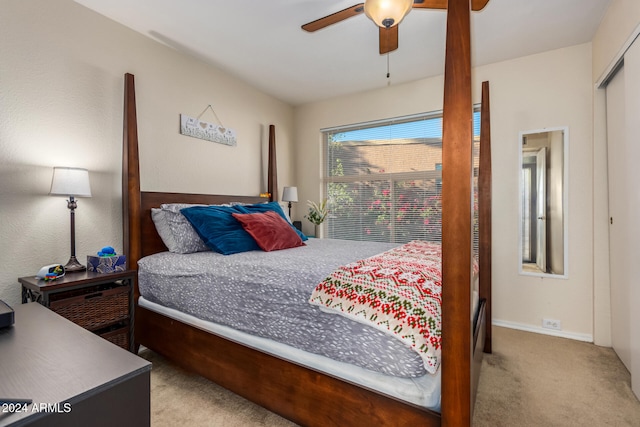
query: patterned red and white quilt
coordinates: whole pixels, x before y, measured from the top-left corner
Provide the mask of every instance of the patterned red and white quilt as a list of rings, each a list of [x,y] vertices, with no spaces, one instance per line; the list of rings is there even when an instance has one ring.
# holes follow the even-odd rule
[[[441,244],[422,241],[413,241],[375,256],[340,267],[336,270],[316,287],[308,301],[326,311],[332,312],[375,327],[400,339],[416,351],[422,357],[426,370],[431,373],[435,373],[440,365],[441,343],[441,304],[442,300],[441,251]]]

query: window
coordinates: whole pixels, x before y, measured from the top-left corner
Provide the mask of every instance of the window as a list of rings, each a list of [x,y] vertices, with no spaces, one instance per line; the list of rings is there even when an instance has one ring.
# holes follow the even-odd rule
[[[403,243],[413,240],[441,241],[442,139],[442,112],[437,112],[331,129],[323,130],[325,161],[323,183],[330,213],[326,221],[325,235],[330,238]],[[479,139],[479,111],[475,110],[474,118],[474,170],[478,167],[477,155]]]

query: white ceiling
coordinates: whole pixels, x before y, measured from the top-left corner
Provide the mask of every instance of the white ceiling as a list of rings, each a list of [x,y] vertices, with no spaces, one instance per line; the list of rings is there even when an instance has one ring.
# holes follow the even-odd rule
[[[359,3],[350,0],[75,0],[79,3],[158,41],[199,58],[237,76],[255,87],[288,103],[295,105],[387,86],[387,56],[378,54],[378,28],[363,14],[312,33],[303,32],[301,25]],[[484,10],[472,13],[472,57],[474,66],[482,65],[587,42],[591,40],[611,0],[490,0]],[[391,85],[443,74],[446,18],[446,11],[413,9],[399,26],[399,49],[389,55]]]

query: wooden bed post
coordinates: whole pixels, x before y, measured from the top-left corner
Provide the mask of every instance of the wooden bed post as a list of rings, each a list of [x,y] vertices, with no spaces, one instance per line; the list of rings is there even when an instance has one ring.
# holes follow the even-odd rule
[[[490,116],[490,104],[489,81],[484,81],[482,85],[480,148],[480,164],[478,181],[479,205],[479,250],[480,254],[479,263],[479,296],[486,301],[485,309],[486,325],[484,352],[492,353],[492,316],[491,305],[492,249],[492,187]]]
[[[269,126],[269,146],[268,169],[268,188],[267,190],[270,194],[270,201],[278,201],[277,167],[276,148],[275,130],[275,126],[273,124]]]
[[[467,426],[471,425],[472,403],[472,392],[471,377],[473,346],[472,322],[470,318],[471,296],[471,247],[472,131],[471,63],[470,54],[470,0],[448,0],[444,87],[443,132],[442,243],[442,271],[443,281],[442,330],[442,426]]]
[[[140,219],[141,211],[139,167],[138,139],[134,74],[125,73],[123,141],[122,178],[123,218],[123,251],[127,258],[128,268],[137,270],[137,262],[141,256],[141,236]]]

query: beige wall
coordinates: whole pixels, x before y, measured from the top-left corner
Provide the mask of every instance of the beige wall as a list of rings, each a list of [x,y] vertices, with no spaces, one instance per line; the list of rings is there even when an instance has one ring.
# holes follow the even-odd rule
[[[93,195],[92,199],[80,199],[76,213],[77,255],[81,261],[107,244],[122,251],[121,206],[121,159],[123,87],[123,73],[130,72],[136,76],[142,183],[143,190],[153,190],[255,195],[265,190],[263,170],[268,124],[276,124],[280,186],[289,185],[293,172],[292,144],[293,112],[291,107],[260,92],[215,68],[142,36],[69,0],[0,0],[0,239],[4,247],[0,253],[0,298],[11,304],[19,303],[18,277],[35,274],[42,265],[67,262],[69,255],[69,213],[63,198],[48,196],[53,166],[71,166],[89,168]],[[210,103],[223,124],[237,131],[238,147],[231,147],[179,135],[179,114],[197,115]],[[203,115],[204,120],[215,121],[211,113]]]
[[[612,0],[612,1],[593,39],[593,69],[594,81],[598,80],[618,58],[621,51],[630,37],[637,29],[640,22],[640,2],[637,0]]]
[[[590,341],[593,329],[593,285],[590,264],[593,257],[592,234],[592,112],[591,43],[475,68],[473,75],[473,93],[475,102],[479,102],[481,81],[489,80],[491,86],[494,198],[494,256],[493,260],[494,322],[520,328],[545,332],[541,327],[542,317],[562,320],[563,335]],[[569,278],[565,280],[518,275],[518,136],[520,131],[559,126],[569,126],[569,205],[568,210],[569,232]],[[385,86],[378,90],[301,106],[295,109],[296,160],[299,166],[297,178],[300,200],[318,200],[320,196],[320,129],[335,126],[442,109],[443,79],[438,77],[401,85]],[[301,217],[304,209],[302,204],[294,216]],[[305,229],[309,231],[309,222],[303,221]]]

